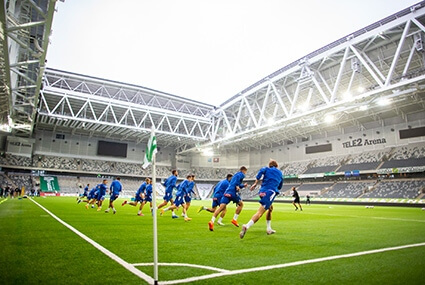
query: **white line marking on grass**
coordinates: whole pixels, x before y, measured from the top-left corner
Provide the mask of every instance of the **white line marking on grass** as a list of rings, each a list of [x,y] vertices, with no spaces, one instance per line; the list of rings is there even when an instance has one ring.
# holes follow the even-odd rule
[[[229,272],[229,270],[208,266],[194,264],[182,263],[158,263],[158,265],[163,266],[180,266],[197,268],[220,272]],[[131,264],[134,266],[153,266],[153,263],[134,263],[136,264]]]
[[[398,218],[377,217],[371,216],[367,216],[349,215],[341,215],[335,214],[317,213],[310,213],[312,212],[306,214],[317,215],[331,216],[340,217],[361,218],[379,219],[384,220],[403,221],[412,222],[416,222],[425,223],[425,220],[406,219]]]
[[[407,219],[397,218],[393,218],[377,217],[371,217],[369,218],[378,219],[386,220],[403,221],[416,222],[420,222],[425,223],[425,220],[421,220]]]
[[[29,199],[34,203],[55,219],[63,225],[92,245],[100,251],[112,259],[137,276],[149,283],[152,284],[154,283],[154,279],[148,275],[142,272],[110,251],[99,244],[82,233],[76,229],[59,218],[44,207],[37,202],[32,199]]]
[[[425,242],[421,243],[400,246],[378,249],[348,254],[338,255],[306,260],[274,265],[253,268],[236,270],[225,272],[193,277],[177,280],[163,281],[158,283],[163,285],[170,284],[175,284],[189,282],[198,281],[213,278],[226,276],[247,273],[275,269],[290,267],[314,263],[339,259],[355,257],[359,256],[385,252],[390,251],[399,250],[409,248],[425,246]]]
[[[0,202],[0,204],[1,204],[7,200],[8,200],[7,197],[6,199]]]

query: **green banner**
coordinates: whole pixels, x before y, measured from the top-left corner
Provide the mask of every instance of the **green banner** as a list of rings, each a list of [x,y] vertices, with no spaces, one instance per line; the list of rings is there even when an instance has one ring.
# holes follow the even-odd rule
[[[40,188],[42,192],[56,192],[60,191],[60,186],[59,188],[58,180],[56,176],[40,176]]]

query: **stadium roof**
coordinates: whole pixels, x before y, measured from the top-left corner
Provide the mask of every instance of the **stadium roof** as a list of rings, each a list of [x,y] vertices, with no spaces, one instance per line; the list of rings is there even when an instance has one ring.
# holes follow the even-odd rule
[[[286,66],[255,83],[217,107],[147,88],[53,69],[44,70],[44,61],[53,11],[49,1],[38,1],[40,7],[32,1],[28,1],[30,8],[27,14],[17,10],[15,15],[1,11],[2,23],[7,17],[7,27],[2,33],[2,59],[4,63],[1,67],[0,120],[4,130],[9,130],[16,136],[31,136],[33,129],[46,130],[139,142],[147,141],[150,129],[155,128],[159,145],[174,147],[181,153],[210,149],[216,153],[229,150],[258,149],[287,144],[314,136],[324,137],[416,120],[424,116],[425,104],[424,44],[425,32],[425,1],[410,7],[336,41]]]

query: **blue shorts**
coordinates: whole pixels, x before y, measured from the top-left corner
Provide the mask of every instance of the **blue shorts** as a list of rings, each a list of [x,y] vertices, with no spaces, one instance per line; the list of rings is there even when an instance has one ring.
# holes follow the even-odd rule
[[[275,191],[271,190],[267,190],[264,192],[259,193],[260,199],[259,203],[267,210],[270,209],[271,206],[274,200],[278,193]]]
[[[110,202],[115,201],[119,196],[119,194],[117,194],[113,193],[110,197]]]
[[[184,196],[184,200],[186,203],[190,203],[192,199],[191,196],[187,195],[188,196]]]
[[[136,195],[134,199],[135,202],[142,202],[143,200],[144,199],[139,196],[141,195]]]
[[[103,201],[105,199],[105,195],[100,196],[99,194],[98,197],[97,195],[95,199],[99,201]]]
[[[95,198],[99,201],[103,201],[105,199],[105,195],[106,194],[102,193],[99,192],[96,196]]]
[[[180,207],[183,203],[184,205],[184,201],[183,196],[177,196],[175,200],[174,199],[174,204],[176,207]]]
[[[224,194],[221,199],[220,204],[228,204],[232,201],[233,203],[238,204],[241,200],[240,196],[236,194],[237,195],[225,194]]]
[[[145,202],[152,202],[152,197],[146,197],[142,200]]]
[[[220,197],[214,197],[213,200],[212,204],[212,208],[214,208],[220,205],[220,203],[222,196],[218,196]]]
[[[170,192],[166,192],[163,198],[165,202],[166,201],[169,202],[173,197],[172,193]]]
[[[90,200],[95,198],[95,195],[89,195],[88,194],[87,199]]]

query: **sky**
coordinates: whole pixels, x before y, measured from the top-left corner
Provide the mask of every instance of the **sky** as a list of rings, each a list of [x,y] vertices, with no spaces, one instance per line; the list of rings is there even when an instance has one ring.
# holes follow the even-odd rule
[[[47,67],[138,85],[217,106],[249,86],[277,70],[330,43],[368,25],[419,2],[418,0],[230,0],[67,0],[57,3],[47,55]]]

